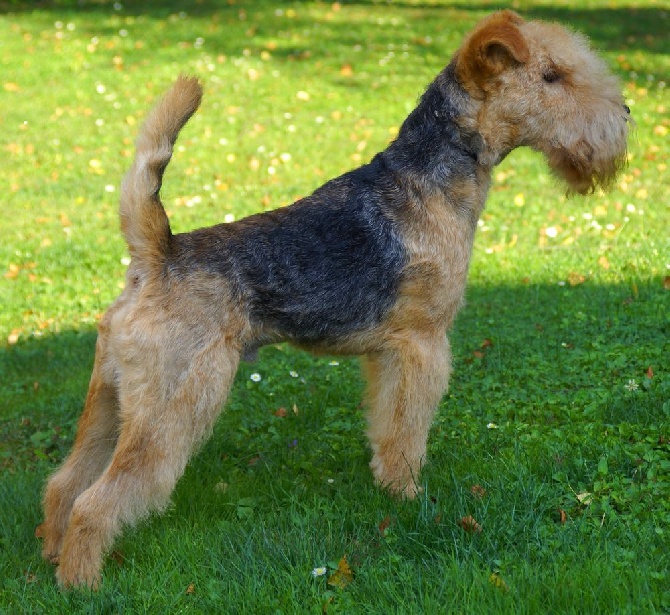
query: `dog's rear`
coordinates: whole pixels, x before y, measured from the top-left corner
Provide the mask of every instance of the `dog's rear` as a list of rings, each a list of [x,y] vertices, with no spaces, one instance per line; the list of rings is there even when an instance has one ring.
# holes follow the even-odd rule
[[[159,197],[163,174],[171,158],[174,144],[180,131],[199,107],[202,97],[202,87],[196,78],[181,76],[148,116],[140,131],[136,145],[136,157],[122,184],[120,206],[121,229],[128,244],[131,257],[144,265],[161,262],[166,251],[171,233],[168,218]]]

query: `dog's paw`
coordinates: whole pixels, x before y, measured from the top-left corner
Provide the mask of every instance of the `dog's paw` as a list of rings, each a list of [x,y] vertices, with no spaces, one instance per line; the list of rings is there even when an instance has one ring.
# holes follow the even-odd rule
[[[67,590],[70,589],[87,588],[97,592],[101,581],[100,569],[91,569],[81,565],[81,562],[76,562],[62,561],[56,571],[56,578],[60,587]]]
[[[393,472],[389,471],[389,467],[379,455],[375,454],[370,463],[371,468],[377,485],[388,492],[395,497],[410,499],[414,499],[417,495],[423,491],[422,487],[417,483],[413,474],[405,462],[400,464],[400,468],[405,471]]]
[[[50,529],[48,524],[45,522],[35,527],[35,537],[43,540],[42,551],[42,557],[50,563],[56,565],[59,563],[62,540],[62,536],[58,535],[53,529]]]

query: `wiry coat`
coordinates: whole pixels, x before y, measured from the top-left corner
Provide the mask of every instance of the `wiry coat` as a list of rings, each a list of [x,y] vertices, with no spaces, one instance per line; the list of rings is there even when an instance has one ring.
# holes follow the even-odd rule
[[[136,158],[121,187],[121,226],[132,256],[125,289],[100,322],[93,375],[72,453],[49,482],[45,493],[44,556],[59,564],[57,575],[62,585],[98,585],[103,556],[122,526],[165,506],[195,447],[209,434],[228,393],[240,359],[265,344],[284,340],[313,351],[362,355],[366,379],[371,466],[377,483],[408,497],[416,495],[431,419],[447,386],[451,360],[446,333],[462,302],[476,224],[485,202],[493,167],[514,148],[526,144],[544,153],[552,170],[575,192],[585,193],[610,183],[625,160],[628,113],[615,80],[581,38],[555,25],[523,21],[518,15],[505,10],[482,21],[427,90],[390,145],[367,164],[332,181],[291,206],[230,223],[173,236],[158,193],[178,133],[199,106],[202,93],[198,80],[181,77],[148,117],[138,136]]]

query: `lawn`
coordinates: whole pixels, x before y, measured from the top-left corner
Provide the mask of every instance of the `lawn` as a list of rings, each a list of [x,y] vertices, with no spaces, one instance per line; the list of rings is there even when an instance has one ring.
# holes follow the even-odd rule
[[[297,2],[186,0],[181,2],[81,0],[38,3],[0,0],[0,145],[5,161],[0,177],[0,542],[0,613],[658,613],[670,611],[670,223],[669,141],[670,15],[663,0],[568,2]],[[430,462],[420,478],[426,491],[415,502],[395,501],[372,485],[361,401],[362,382],[356,359],[309,356],[284,345],[264,348],[256,363],[243,364],[213,437],[191,462],[167,511],[124,533],[107,559],[101,591],[60,593],[35,535],[44,481],[69,451],[88,383],[94,352],[96,322],[123,286],[128,254],[118,229],[117,204],[120,180],[131,161],[134,136],[151,103],[182,72],[197,74],[206,87],[203,107],[183,132],[166,178],[163,197],[176,233],[285,205],[371,157],[389,142],[427,84],[448,61],[464,34],[492,8],[513,7],[527,17],[556,20],[586,33],[621,79],[637,128],[630,144],[629,164],[610,193],[566,198],[537,154],[518,149],[498,167],[475,244],[466,303],[451,334],[455,370],[429,439]]]

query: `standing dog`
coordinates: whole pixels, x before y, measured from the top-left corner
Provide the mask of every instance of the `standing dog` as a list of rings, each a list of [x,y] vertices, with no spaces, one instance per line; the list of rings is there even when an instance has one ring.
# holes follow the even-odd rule
[[[197,79],[181,77],[149,116],[139,134],[136,159],[122,185],[120,222],[132,256],[125,289],[100,322],[94,368],[73,451],[49,482],[45,493],[44,557],[59,564],[56,577],[63,586],[98,586],[103,556],[121,529],[153,511],[164,508],[195,447],[209,435],[228,393],[240,359],[265,344],[282,341],[320,352],[362,355],[366,375],[371,466],[377,483],[407,497],[414,497],[432,417],[448,383],[451,357],[446,334],[462,302],[476,224],[484,206],[493,168],[514,148],[527,145],[543,153],[551,169],[577,194],[608,186],[625,161],[629,110],[624,106],[619,85],[582,37],[553,24],[525,21],[514,12],[502,11],[482,20],[426,91],[390,146],[366,165],[333,180],[289,207],[189,233],[173,235],[158,193],[178,133],[199,106],[202,92]]]

